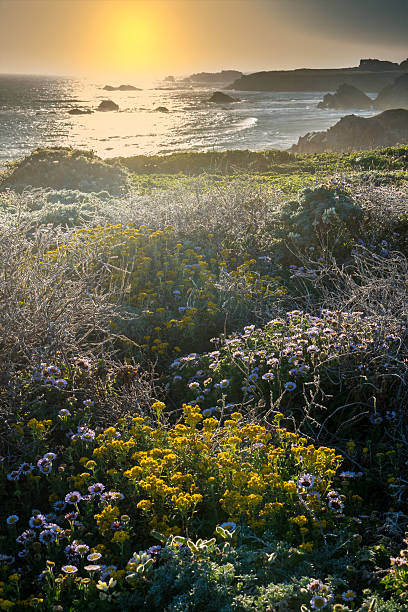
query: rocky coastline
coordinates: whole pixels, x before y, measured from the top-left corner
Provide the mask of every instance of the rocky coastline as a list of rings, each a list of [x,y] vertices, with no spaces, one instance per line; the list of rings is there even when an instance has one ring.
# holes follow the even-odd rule
[[[408,142],[408,110],[402,109],[391,109],[369,118],[353,115],[347,115],[326,131],[316,132],[311,132],[299,138],[298,143],[290,148],[291,153],[310,153],[339,152],[367,150],[398,145]]]

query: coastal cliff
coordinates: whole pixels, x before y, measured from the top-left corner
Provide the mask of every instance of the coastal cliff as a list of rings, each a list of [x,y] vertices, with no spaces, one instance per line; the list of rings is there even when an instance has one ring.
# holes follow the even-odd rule
[[[247,91],[334,91],[344,84],[355,87],[365,92],[377,92],[394,82],[404,71],[402,66],[396,64],[395,70],[391,67],[375,70],[373,66],[363,65],[363,67],[332,69],[300,69],[285,71],[264,71],[242,76],[229,85],[228,89]]]

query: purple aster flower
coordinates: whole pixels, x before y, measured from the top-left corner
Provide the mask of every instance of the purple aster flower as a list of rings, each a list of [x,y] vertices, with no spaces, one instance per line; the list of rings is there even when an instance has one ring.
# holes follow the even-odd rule
[[[215,412],[216,411],[216,407],[212,407],[205,409],[202,411],[202,415],[206,418],[208,418],[212,416]]]
[[[64,409],[59,410],[58,415],[61,418],[66,418],[70,416],[71,416],[71,412],[67,409],[63,408]]]
[[[93,573],[99,571],[101,571],[102,567],[101,565],[91,564],[89,565],[84,566],[84,567],[85,570],[92,574]]]
[[[30,473],[34,470],[34,465],[31,464],[27,462],[23,462],[19,467],[19,470],[22,475],[26,475]]]
[[[310,600],[311,608],[315,610],[319,610],[325,608],[328,602],[327,598],[321,595],[316,595]]]
[[[69,575],[75,574],[78,570],[78,569],[76,566],[72,565],[66,565],[61,568],[63,572]]]
[[[55,379],[51,377],[48,377],[43,380],[43,384],[48,387],[53,387],[55,384]]]
[[[75,491],[68,493],[65,497],[65,502],[72,505],[76,505],[82,498],[81,494],[77,491]]]
[[[221,524],[220,527],[224,530],[231,532],[235,531],[237,527],[237,525],[235,522],[231,521],[228,521]]]
[[[112,491],[107,491],[109,492],[105,492],[101,495],[101,499],[105,502],[120,501],[124,499],[124,495],[120,492]]]
[[[55,380],[55,385],[57,388],[61,388],[61,389],[66,387],[67,385],[68,384],[66,379],[60,378]]]
[[[53,503],[53,507],[56,512],[60,512],[65,509],[66,505],[65,501],[59,500],[58,500]]]
[[[37,515],[31,517],[29,520],[29,527],[31,528],[35,528],[37,529],[42,527],[46,521],[45,522],[45,517],[41,514],[35,514]]]
[[[81,440],[88,441],[93,441],[95,438],[95,433],[93,430],[89,429],[87,429],[87,430],[82,433],[81,432],[80,438]]]
[[[51,544],[51,543],[55,542],[56,538],[56,536],[53,530],[46,529],[46,530],[41,531],[39,535],[39,541],[44,544],[47,545]]]
[[[304,489],[310,489],[312,488],[315,481],[315,476],[311,474],[307,473],[305,473],[299,476],[297,483],[298,487]]]
[[[194,381],[189,384],[188,387],[193,390],[199,390],[200,388],[200,384],[198,382]]]
[[[330,498],[329,502],[328,503],[328,507],[332,510],[340,513],[343,511],[344,505],[341,500],[340,498]]]
[[[29,550],[28,549],[24,549],[18,552],[18,556],[21,558],[26,558],[28,555],[29,554]]]
[[[44,458],[42,458],[37,462],[37,466],[40,472],[47,475],[52,472],[52,464],[48,459]]]
[[[53,365],[49,365],[46,369],[46,372],[50,375],[54,376],[58,376],[61,372],[61,371],[58,367]]]
[[[64,550],[64,553],[68,559],[73,559],[79,555],[77,548],[77,542],[75,539],[72,543],[67,545]]]
[[[317,580],[312,580],[307,587],[309,591],[316,592],[320,591],[324,588],[324,584],[321,581],[316,579]]]
[[[56,454],[52,452],[49,452],[45,454],[43,458],[49,461],[53,461],[57,456]]]
[[[88,490],[92,495],[101,494],[104,492],[105,488],[105,486],[101,483],[96,483],[88,487]]]
[[[35,532],[31,529],[25,531],[16,538],[16,542],[20,544],[24,544],[30,542],[34,540],[36,536]]]
[[[105,580],[105,578],[117,570],[117,566],[116,565],[112,565],[106,566],[108,565],[103,565],[101,571],[101,579],[104,580]]]
[[[13,471],[7,474],[7,479],[10,481],[14,481],[19,480],[20,476],[20,471],[16,470],[13,470]]]

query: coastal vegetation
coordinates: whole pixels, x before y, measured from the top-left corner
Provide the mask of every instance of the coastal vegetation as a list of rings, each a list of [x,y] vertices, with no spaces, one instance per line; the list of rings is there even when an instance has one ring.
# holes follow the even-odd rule
[[[349,153],[297,154],[279,151],[228,151],[100,160],[94,153],[65,148],[40,149],[9,165],[0,178],[0,457],[0,609],[58,611],[96,610],[309,612],[313,610],[391,612],[405,610],[408,593],[407,422],[408,315],[406,305],[408,274],[408,146]]]

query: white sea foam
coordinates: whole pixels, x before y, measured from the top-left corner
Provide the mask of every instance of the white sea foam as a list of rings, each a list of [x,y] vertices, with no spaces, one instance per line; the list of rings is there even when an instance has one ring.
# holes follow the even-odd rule
[[[240,131],[243,130],[248,129],[256,125],[258,121],[258,118],[254,117],[249,117],[242,120],[238,123],[236,127],[236,131]]]

